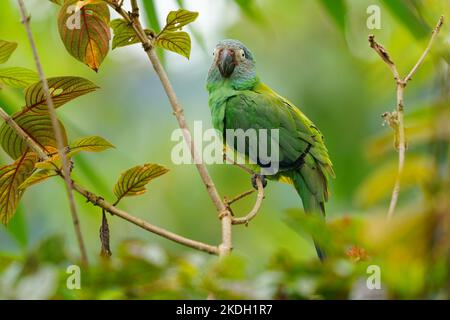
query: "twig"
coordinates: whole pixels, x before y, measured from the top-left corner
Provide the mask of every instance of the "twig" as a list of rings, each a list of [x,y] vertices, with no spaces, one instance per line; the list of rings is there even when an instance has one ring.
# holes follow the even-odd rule
[[[258,190],[257,198],[253,208],[252,209],[246,216],[240,217],[232,217],[232,224],[236,225],[239,224],[244,224],[247,226],[250,220],[252,220],[257,214],[258,213],[263,201],[264,197],[264,188],[261,180],[259,176],[258,176],[256,180],[256,182]]]
[[[234,203],[255,192],[255,189],[252,189],[245,191],[242,193],[230,199],[229,200],[226,196],[224,199],[225,204],[229,206]]]
[[[235,225],[240,224],[244,224],[247,226],[249,221],[253,219],[257,214],[262,204],[264,197],[264,187],[262,183],[261,178],[258,176],[256,180],[258,195],[257,193],[257,198],[253,208],[248,214],[242,217],[236,217],[232,216],[232,224]],[[230,205],[235,202],[240,200],[245,197],[253,193],[256,190],[252,189],[247,191],[246,191],[229,200],[225,198],[225,203],[228,208],[230,208]],[[224,160],[227,161],[241,169],[250,174],[256,174],[252,170],[243,165],[236,162],[225,154],[224,155]]]
[[[439,32],[444,22],[444,15],[440,16],[440,17],[436,26],[432,32],[432,35],[426,48],[422,55],[419,59],[416,64],[412,69],[409,74],[405,77],[404,81],[405,83],[412,79],[412,77],[423,62],[425,58],[429,52],[435,40],[435,39]]]
[[[425,50],[415,65],[405,78],[401,78],[394,63],[390,57],[386,49],[380,44],[375,41],[374,35],[369,35],[369,41],[370,47],[374,49],[389,67],[394,76],[396,83],[396,91],[397,101],[395,114],[391,115],[395,122],[394,128],[397,130],[398,136],[398,150],[399,154],[398,159],[398,168],[397,175],[392,193],[391,199],[387,215],[388,220],[392,218],[397,204],[400,190],[401,177],[404,169],[406,145],[404,118],[404,90],[408,83],[421,65],[430,50],[432,45],[442,26],[444,21],[444,16],[440,16],[437,24],[432,33],[432,35]]]
[[[88,191],[76,183],[74,183],[73,186],[75,191],[76,191],[85,197],[91,203],[102,208],[110,213],[134,224],[148,231],[161,236],[170,240],[189,247],[212,254],[218,255],[219,251],[218,247],[206,244],[198,241],[183,237],[179,235],[149,223],[122,210],[117,208],[102,198]]]
[[[130,222],[146,230],[159,235],[173,241],[187,246],[196,249],[213,254],[217,255],[219,251],[218,247],[210,245],[204,243],[180,236],[176,234],[153,225],[143,220],[133,216],[126,212],[117,208],[99,196],[87,190],[73,181],[73,189],[85,197],[87,200],[95,205],[100,207],[112,214]],[[7,113],[0,107],[0,115],[7,123],[27,144],[30,148],[36,152],[45,160],[49,159],[49,157],[43,150]]]
[[[72,219],[77,239],[81,254],[81,261],[84,265],[88,265],[88,259],[79,222],[79,220],[75,202],[72,190],[72,182],[70,176],[70,167],[69,162],[64,151],[64,141],[62,132],[55,110],[53,102],[49,89],[48,83],[43,71],[40,61],[36,46],[34,41],[29,22],[29,18],[23,0],[17,0],[19,5],[22,21],[24,25],[33,54],[37,70],[47,102],[47,105],[50,117],[59,155],[62,162],[62,172],[65,182],[67,194],[69,202]]]

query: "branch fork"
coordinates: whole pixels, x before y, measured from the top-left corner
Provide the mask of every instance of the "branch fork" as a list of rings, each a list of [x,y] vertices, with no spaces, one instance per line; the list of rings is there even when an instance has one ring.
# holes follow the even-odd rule
[[[436,26],[433,30],[431,37],[427,46],[420,58],[408,74],[403,78],[400,76],[396,66],[385,48],[375,40],[375,35],[369,35],[368,39],[370,47],[375,51],[388,66],[393,74],[396,85],[397,100],[396,111],[392,112],[385,112],[382,116],[384,120],[396,133],[396,139],[395,144],[397,148],[397,135],[398,137],[398,150],[399,154],[398,159],[398,169],[395,184],[393,189],[390,203],[387,215],[387,220],[391,219],[394,214],[397,205],[400,189],[401,176],[403,172],[405,159],[406,143],[404,120],[404,90],[414,74],[415,74],[429,52],[444,22],[444,16],[440,16]]]

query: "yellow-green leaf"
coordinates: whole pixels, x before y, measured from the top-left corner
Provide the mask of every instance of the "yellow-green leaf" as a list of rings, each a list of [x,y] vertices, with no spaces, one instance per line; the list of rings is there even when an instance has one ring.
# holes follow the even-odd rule
[[[40,170],[36,172],[30,176],[23,182],[22,182],[18,188],[20,190],[24,190],[29,187],[33,185],[44,181],[51,177],[56,176],[57,176],[57,173],[53,170],[43,169],[45,170]]]
[[[165,31],[157,36],[155,43],[158,46],[163,48],[174,52],[184,56],[189,59],[190,55],[191,45],[191,41],[190,37],[186,32],[174,31]]]
[[[79,0],[76,4],[76,9],[79,10],[85,6],[89,4],[95,4],[104,3],[104,0]]]
[[[53,103],[55,108],[57,108],[70,101],[78,97],[88,93],[94,91],[98,88],[95,84],[88,80],[80,77],[65,76],[63,77],[52,77],[47,79],[49,88]],[[43,110],[47,110],[47,102],[45,93],[40,82],[36,82],[25,89],[25,95],[26,105],[19,114],[23,114],[32,111],[36,113],[38,109]],[[14,119],[18,116],[15,114]]]
[[[54,137],[52,124],[50,116],[48,112],[41,109],[39,113],[29,112],[20,114],[20,112],[13,115],[13,117],[17,124],[31,136],[34,141],[47,151],[49,147],[57,147],[56,139]],[[14,159],[18,158],[28,149],[28,145],[24,142],[23,138],[19,135],[4,122],[0,128],[0,143],[6,153]],[[62,123],[60,123],[63,133],[64,144],[67,144],[66,132]]]
[[[169,13],[166,19],[166,24],[162,31],[161,30],[161,34],[165,32],[166,31],[177,31],[182,29],[182,27],[194,21],[198,16],[198,12],[193,12],[183,9],[178,9],[180,10],[168,12]]]
[[[110,18],[108,6],[104,3],[94,3],[85,5],[81,8],[77,8],[78,0],[67,0],[61,8],[58,19],[58,28],[60,36],[68,52],[78,60],[84,63],[92,69],[97,72],[99,67],[109,51],[109,45],[110,35],[109,22]]]
[[[156,164],[150,164],[143,164],[145,165],[136,166],[122,173],[118,181],[115,186],[113,191],[117,198],[116,204],[121,199],[126,196],[131,196],[138,195],[142,194],[146,192],[145,186],[152,180],[168,172],[168,169]]]
[[[0,168],[0,219],[3,224],[7,224],[15,213],[19,201],[24,191],[18,188],[32,173],[34,169],[34,166],[38,158],[36,154],[32,153],[24,153],[20,158],[11,165],[7,165]]]
[[[17,47],[17,43],[13,42],[9,42],[4,40],[0,40],[0,63],[5,63],[9,58],[13,52],[14,52]]]
[[[129,23],[122,19],[115,19],[110,22],[110,25],[114,32],[114,36],[112,42],[112,50],[118,47],[122,47],[141,42],[137,36],[133,28]],[[144,31],[147,35],[154,35],[154,32],[146,28]]]
[[[110,25],[114,32],[114,36],[112,42],[112,49],[115,49],[117,47],[122,47],[130,45],[139,42],[139,41],[133,28],[129,23],[122,19],[115,19],[110,22]]]
[[[104,138],[97,136],[91,136],[89,137],[81,138],[76,140],[70,144],[69,149],[67,156],[70,157],[82,151],[99,152],[103,151],[110,148],[114,148],[114,146]]]
[[[18,67],[12,67],[0,69],[0,83],[10,87],[17,88],[24,88],[38,81],[39,81],[39,77],[35,71],[24,68]]]

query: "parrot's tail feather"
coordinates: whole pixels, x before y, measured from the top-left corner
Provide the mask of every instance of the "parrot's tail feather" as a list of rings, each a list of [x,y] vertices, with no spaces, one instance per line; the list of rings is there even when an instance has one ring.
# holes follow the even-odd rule
[[[326,259],[326,255],[322,248],[316,243],[318,242],[314,240],[314,244],[316,251],[317,255],[321,261],[322,263]]]
[[[327,185],[326,180],[321,171],[304,166],[294,174],[293,180],[295,188],[302,199],[304,209],[307,214],[312,214],[319,215],[324,218],[325,216],[325,201],[327,194]],[[313,238],[316,251],[319,258],[322,262],[326,259],[326,254],[321,246],[319,245],[317,240]]]

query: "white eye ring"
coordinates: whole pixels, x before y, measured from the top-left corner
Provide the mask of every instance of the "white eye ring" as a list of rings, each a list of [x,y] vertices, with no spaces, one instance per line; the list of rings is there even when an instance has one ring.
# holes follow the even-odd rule
[[[241,50],[241,57],[244,58],[245,58],[245,51],[243,50]]]

